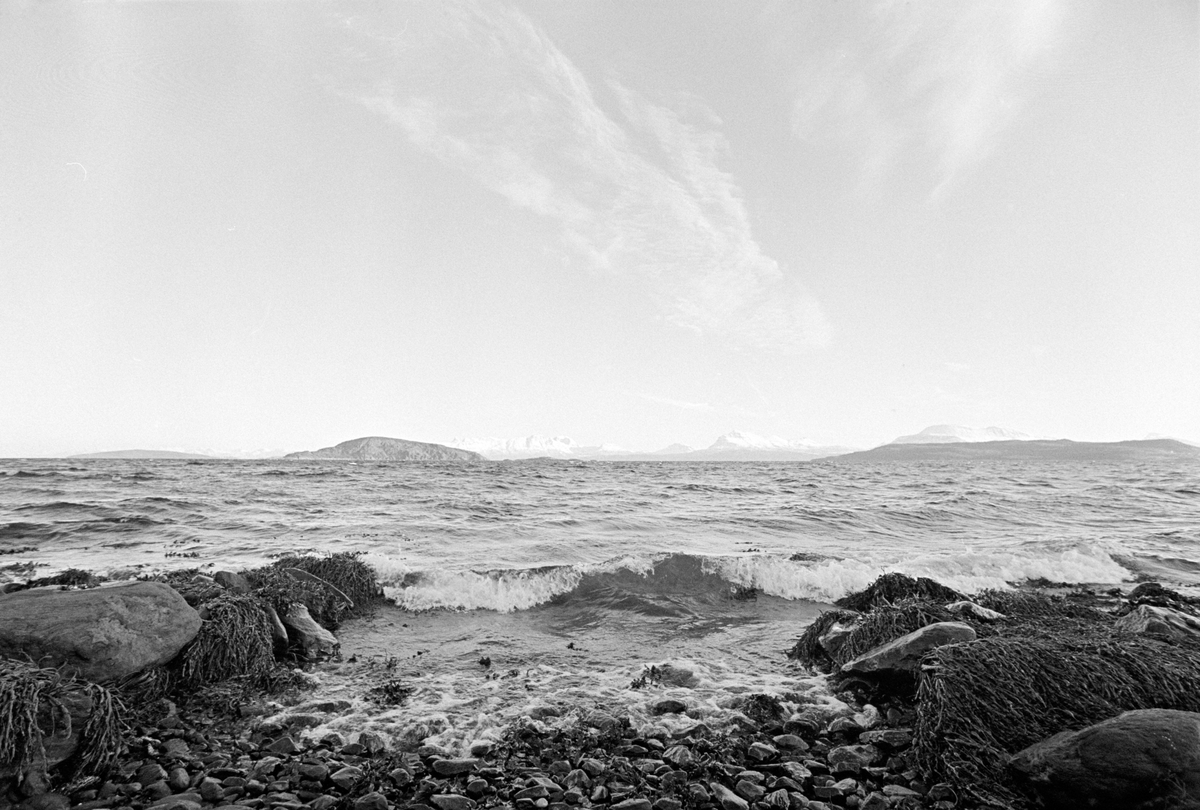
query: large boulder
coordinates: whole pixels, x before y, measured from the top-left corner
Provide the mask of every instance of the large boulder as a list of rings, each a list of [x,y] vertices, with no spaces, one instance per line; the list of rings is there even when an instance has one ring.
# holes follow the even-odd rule
[[[958,622],[936,622],[922,627],[906,635],[871,650],[863,655],[844,664],[842,668],[843,672],[864,674],[879,673],[901,673],[916,674],[921,658],[932,649],[949,644],[972,641],[976,640],[976,631],[969,625]]]
[[[46,667],[61,667],[66,673],[94,682],[112,681],[170,661],[196,636],[201,624],[200,616],[172,587],[160,582],[125,582],[83,590],[33,589],[0,596],[0,656],[27,661]]]
[[[1200,618],[1170,608],[1143,604],[1116,621],[1114,628],[1119,631],[1143,635],[1160,636],[1177,641],[1200,644]]]
[[[1049,808],[1103,810],[1200,810],[1200,713],[1161,709],[1133,710],[1079,731],[1062,732],[1022,750],[1009,763],[1016,777],[1027,782],[1040,794]]]

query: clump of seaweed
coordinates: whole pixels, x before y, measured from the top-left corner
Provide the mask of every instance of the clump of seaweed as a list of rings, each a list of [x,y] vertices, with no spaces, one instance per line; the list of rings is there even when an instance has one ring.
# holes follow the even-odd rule
[[[13,775],[20,783],[30,779],[40,781],[49,779],[64,784],[106,774],[116,762],[122,747],[121,724],[117,703],[106,688],[65,676],[57,670],[42,668],[12,660],[0,660],[0,773]],[[86,715],[73,752],[58,765],[52,765],[53,773],[47,771],[47,742],[61,742],[71,736],[73,729],[72,713]]]
[[[959,791],[989,806],[1020,809],[1031,805],[1004,769],[1011,755],[1062,730],[1082,728],[1132,709],[1159,708],[1200,711],[1200,652],[1137,638],[1113,639],[1097,624],[1090,633],[1077,627],[1033,636],[983,638],[968,645],[951,645],[934,650],[925,660],[918,691],[915,751],[920,767],[931,777],[953,783]]]
[[[251,581],[255,594],[267,600],[281,616],[294,604],[304,604],[315,621],[330,630],[335,630],[343,618],[360,615],[383,596],[376,580],[374,571],[354,553],[336,553],[324,557],[300,555],[282,557],[271,565],[243,573]]]
[[[927,577],[914,578],[900,573],[888,573],[880,576],[865,589],[837,600],[834,604],[842,608],[864,612],[879,605],[910,599],[917,599],[936,602],[951,602],[963,599],[964,595]]]
[[[201,574],[198,569],[193,568],[169,572],[158,579],[169,585],[181,595],[188,603],[194,607],[198,606],[225,593],[225,589],[206,575]]]
[[[313,575],[334,588],[352,603],[343,615],[357,616],[366,608],[382,598],[383,593],[377,582],[374,570],[360,558],[360,554],[353,552],[338,552],[327,556],[293,555],[280,558],[274,562],[275,567],[300,571]]]
[[[251,596],[223,595],[204,603],[204,609],[207,614],[196,637],[180,655],[177,676],[181,686],[189,687],[216,682],[239,676],[246,676],[253,682],[264,683],[276,666],[270,621],[260,600]]]

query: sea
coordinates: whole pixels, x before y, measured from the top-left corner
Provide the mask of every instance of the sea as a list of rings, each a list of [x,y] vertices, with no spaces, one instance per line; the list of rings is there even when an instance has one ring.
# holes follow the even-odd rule
[[[644,733],[684,734],[701,724],[716,730],[746,722],[747,700],[766,694],[786,713],[816,707],[832,712],[853,710],[831,693],[824,678],[785,656],[805,627],[834,601],[890,571],[929,577],[965,592],[1049,582],[1113,588],[1153,579],[1185,593],[1200,594],[1200,463],[1187,460],[1113,464],[1072,462],[876,463],[829,460],[781,463],[590,462],[544,460],[458,464],[301,461],[0,459],[0,585],[80,567],[115,578],[192,568],[204,573],[258,567],[288,553],[356,552],[375,569],[391,603],[338,629],[342,658],[310,669],[314,700],[341,700],[342,710],[304,733],[376,731],[396,745],[434,744],[453,754],[500,739],[514,723],[569,726],[598,713],[625,718]],[[653,707],[666,697],[684,701],[687,713],[658,715]]]

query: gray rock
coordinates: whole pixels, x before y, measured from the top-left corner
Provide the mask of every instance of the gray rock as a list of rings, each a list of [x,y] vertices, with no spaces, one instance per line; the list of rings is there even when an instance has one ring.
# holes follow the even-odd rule
[[[345,766],[330,774],[329,781],[343,790],[348,790],[363,776],[364,772],[361,768],[354,766]]]
[[[439,794],[430,796],[430,801],[441,810],[474,810],[476,803],[471,799],[467,797],[455,794]]]
[[[612,805],[612,810],[652,810],[652,804],[648,799],[642,798],[630,798]]]
[[[295,642],[307,659],[312,660],[329,657],[336,653],[340,645],[336,637],[313,619],[306,606],[300,603],[294,603],[279,617],[287,631],[289,639]]]
[[[863,769],[878,762],[882,759],[881,751],[872,745],[848,745],[836,747],[830,750],[827,756],[827,760],[831,771],[835,774],[846,773],[858,773]]]
[[[478,760],[471,758],[465,758],[463,759],[438,759],[434,760],[431,767],[434,772],[440,776],[453,776],[472,772],[478,767]]]
[[[808,743],[802,738],[794,734],[781,734],[772,738],[773,743],[781,749],[792,751],[806,751],[809,747]]]
[[[201,624],[200,616],[174,589],[161,582],[131,582],[80,590],[33,589],[0,596],[0,656],[32,661],[44,667],[61,667],[65,672],[97,683],[115,680],[170,661],[196,636]]]
[[[677,714],[685,712],[687,708],[687,704],[679,700],[670,698],[666,698],[658,701],[653,705],[651,711],[653,715],[673,714]]]
[[[1144,604],[1139,606],[1130,613],[1120,618],[1113,626],[1116,631],[1143,635],[1160,636],[1183,642],[1200,642],[1200,618],[1168,608]]]
[[[1161,709],[1133,710],[1081,730],[1062,732],[1023,750],[1010,759],[1010,770],[1033,786],[1048,805],[1065,810],[1081,809],[1098,810],[1200,810],[1200,713]]]
[[[881,745],[890,749],[895,750],[906,748],[912,743],[913,735],[911,730],[903,728],[889,728],[876,730],[864,731],[858,738],[859,742],[866,744]]]
[[[212,576],[215,582],[234,594],[249,594],[252,589],[250,584],[246,577],[238,573],[227,571],[218,571]]]
[[[977,633],[970,625],[958,622],[939,622],[928,625],[874,649],[843,665],[842,670],[846,672],[866,673],[885,672],[905,672],[914,674],[918,671],[921,658],[931,650],[944,645],[974,641]]]
[[[728,788],[718,782],[711,782],[709,786],[712,796],[721,806],[725,810],[748,810],[749,806],[748,802]]]
[[[376,791],[365,794],[354,801],[354,810],[388,810],[388,803],[386,798],[383,794]]]

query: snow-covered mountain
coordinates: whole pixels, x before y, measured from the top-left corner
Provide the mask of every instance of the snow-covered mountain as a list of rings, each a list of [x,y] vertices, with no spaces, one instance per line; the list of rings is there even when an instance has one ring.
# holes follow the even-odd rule
[[[708,449],[709,451],[744,450],[750,449],[762,450],[807,452],[816,447],[816,443],[806,440],[788,440],[775,436],[765,437],[750,433],[734,430],[719,437]]]
[[[719,437],[708,448],[698,449],[682,444],[674,444],[654,452],[631,451],[613,444],[581,445],[567,437],[545,437],[536,435],[513,439],[485,438],[456,438],[443,443],[447,446],[476,452],[491,460],[514,460],[542,458],[592,460],[690,460],[703,461],[806,460],[849,452],[855,448],[821,446],[809,441],[788,440],[777,437],[766,437],[733,430]]]
[[[444,443],[447,446],[476,452],[491,460],[524,459],[543,457],[556,458],[580,458],[580,452],[583,448],[568,437],[548,437],[533,435],[529,437],[505,439],[489,437],[456,438]]]
[[[1004,441],[1026,441],[1038,438],[1021,432],[999,427],[976,428],[952,425],[935,425],[926,428],[918,433],[898,437],[890,444],[925,444]]]

